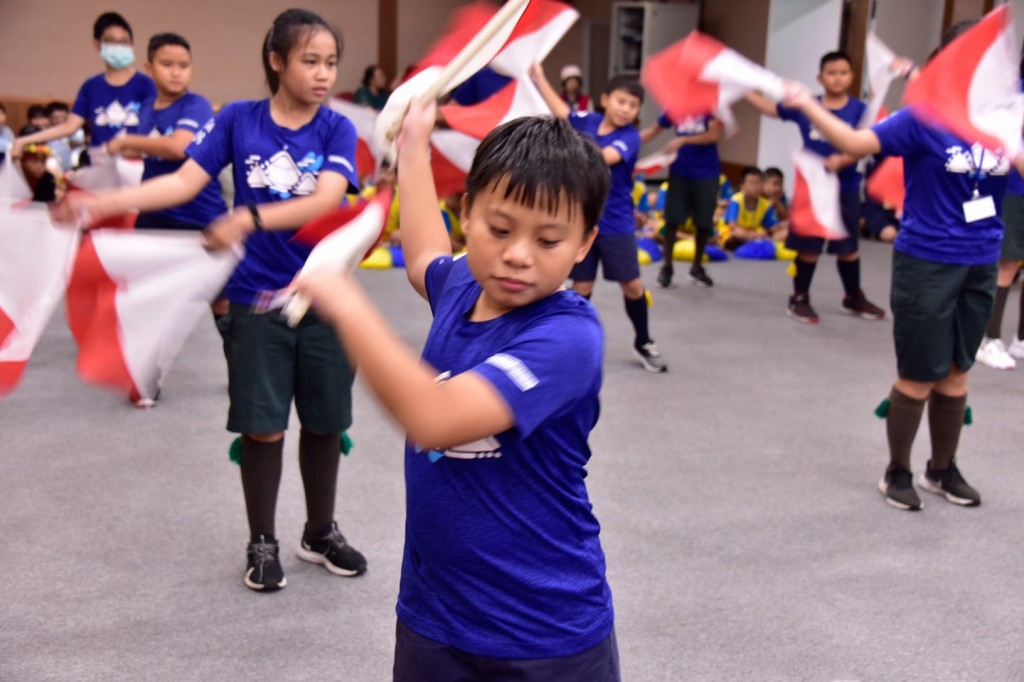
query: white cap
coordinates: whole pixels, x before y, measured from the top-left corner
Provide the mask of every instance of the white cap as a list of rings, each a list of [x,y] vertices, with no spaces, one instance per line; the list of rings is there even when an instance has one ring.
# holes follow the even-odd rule
[[[572,64],[562,67],[560,74],[560,79],[563,83],[570,78],[576,77],[582,81],[582,72],[579,66]]]

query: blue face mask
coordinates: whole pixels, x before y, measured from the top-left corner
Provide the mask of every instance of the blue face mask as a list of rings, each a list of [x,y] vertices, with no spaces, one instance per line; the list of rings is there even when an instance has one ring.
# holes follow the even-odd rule
[[[130,45],[124,45],[105,43],[101,43],[100,56],[111,68],[120,69],[130,66],[135,60],[133,49]]]

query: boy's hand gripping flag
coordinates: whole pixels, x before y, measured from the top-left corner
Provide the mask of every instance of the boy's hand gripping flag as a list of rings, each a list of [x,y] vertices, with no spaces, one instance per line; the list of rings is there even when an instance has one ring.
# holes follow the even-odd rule
[[[794,190],[790,212],[790,226],[795,235],[807,237],[818,237],[830,240],[839,240],[848,236],[842,220],[839,195],[839,183],[837,175],[828,171],[825,166],[823,157],[803,149],[794,149],[792,154],[795,170]]]
[[[759,90],[774,101],[782,100],[784,93],[784,83],[781,78],[710,37],[697,31],[692,31],[688,36],[648,59],[642,70],[641,79],[672,121],[677,121],[690,117],[713,114],[720,120],[729,135],[736,130],[730,106],[750,91]]]
[[[995,152],[1014,158],[1021,150],[1021,131],[1024,120],[1024,97],[1021,93],[1017,49],[1009,7],[1007,3],[998,7],[987,15],[976,25],[941,50],[908,85],[903,100],[922,120],[946,129],[969,142],[977,142]]]
[[[204,249],[201,235],[195,232],[127,232],[119,230],[93,230],[84,239],[67,286],[67,320],[79,347],[77,366],[79,375],[86,382],[115,387],[141,405],[151,405],[176,356],[198,322],[209,314],[209,304],[222,289],[242,256],[240,250],[210,252]]]
[[[294,239],[309,244],[316,244],[298,275],[320,269],[337,272],[352,271],[368,256],[382,236],[391,202],[391,190],[381,191],[373,200],[356,207],[342,208],[323,215],[310,221],[299,230]],[[307,298],[286,289],[272,301],[271,307],[284,306],[282,311],[291,326],[296,326],[306,314],[311,303]]]
[[[0,396],[10,393],[18,384],[32,351],[61,299],[80,236],[77,230],[54,227],[46,206],[34,204],[16,206],[7,198],[0,198]]]

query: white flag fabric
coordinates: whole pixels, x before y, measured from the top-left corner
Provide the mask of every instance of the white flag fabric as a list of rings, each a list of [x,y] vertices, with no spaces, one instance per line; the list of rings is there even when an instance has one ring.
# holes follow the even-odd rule
[[[144,406],[154,400],[176,356],[199,321],[210,314],[209,304],[223,288],[242,256],[241,250],[206,251],[202,244],[202,236],[194,231],[127,231],[102,229],[89,232],[82,242],[67,289],[67,319],[79,347],[78,374],[86,382],[114,387]]]
[[[634,168],[634,172],[638,174],[651,175],[662,171],[668,169],[677,157],[677,152],[668,152],[660,151],[649,155],[637,161]]]
[[[896,75],[891,68],[896,56],[894,52],[878,38],[874,32],[868,32],[866,44],[867,74],[871,92],[865,113],[860,123],[860,127],[869,127],[877,122],[890,86]]]
[[[132,160],[126,159],[119,155],[102,155],[101,157],[92,159],[93,165],[72,172],[67,175],[67,181],[74,188],[91,191],[136,186],[140,184],[144,168],[141,160]],[[90,155],[98,152],[91,150]]]
[[[356,164],[357,174],[361,181],[366,178],[374,178],[379,162],[373,150],[373,131],[379,114],[373,108],[342,99],[337,96],[328,100],[328,106],[333,110],[343,115],[353,123],[357,136]]]
[[[8,198],[0,198],[0,396],[10,393],[18,384],[34,347],[47,325],[61,298],[79,240],[79,231],[55,227],[45,206],[31,203],[15,204]]]
[[[801,148],[793,149],[792,156],[796,173],[790,213],[790,226],[794,234],[806,237],[819,237],[831,240],[839,240],[848,236],[842,219],[840,204],[840,189],[837,175],[827,170],[824,164],[824,158]]]
[[[0,166],[0,201],[11,203],[30,200],[33,194],[19,167],[14,162],[10,155],[6,155],[4,162]]]

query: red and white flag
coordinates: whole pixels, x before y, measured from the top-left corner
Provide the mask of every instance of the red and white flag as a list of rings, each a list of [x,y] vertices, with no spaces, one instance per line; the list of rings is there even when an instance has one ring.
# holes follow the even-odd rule
[[[634,174],[638,174],[651,175],[668,169],[677,157],[677,152],[668,152],[660,151],[649,155],[637,161],[634,168]]]
[[[904,167],[902,157],[886,157],[866,180],[866,192],[871,198],[887,207],[894,208],[898,215],[902,215],[906,192],[905,188]]]
[[[579,12],[570,6],[555,0],[530,0],[511,34],[499,52],[490,63],[492,69],[504,75],[524,79],[529,83],[528,72],[533,63],[543,62],[565,34],[579,18]]]
[[[118,155],[101,154],[99,150],[90,150],[90,155],[98,155],[92,159],[92,165],[69,173],[66,178],[70,187],[83,190],[93,191],[135,186],[140,185],[144,169],[142,160],[130,160]]]
[[[842,220],[839,195],[840,191],[838,176],[826,169],[823,157],[803,149],[794,149],[792,155],[795,171],[794,191],[790,211],[790,229],[797,235],[807,237],[819,237],[830,240],[839,240],[848,236]]]
[[[198,322],[209,314],[209,304],[222,289],[241,258],[241,252],[227,251],[210,252],[203,248],[201,235],[196,232],[95,230],[87,234],[78,253],[66,292],[68,324],[79,346],[77,366],[79,375],[86,382],[113,387],[141,404],[154,400],[176,356]]]
[[[869,32],[866,41],[867,74],[871,92],[867,107],[860,123],[860,127],[868,127],[878,121],[884,108],[884,101],[890,86],[896,76],[891,67],[896,57],[895,53],[876,36],[875,32]]]
[[[431,135],[431,165],[435,183],[435,188],[439,197],[463,191],[474,156],[481,140],[454,130],[438,130]]]
[[[501,124],[525,116],[536,116],[549,114],[550,110],[534,84],[527,77],[518,77],[489,98],[480,103],[468,106],[449,104],[441,108],[445,121],[451,129],[467,134],[480,140]]]
[[[33,193],[19,168],[13,161],[11,155],[7,155],[0,167],[0,201],[7,203],[12,203],[31,200]]]
[[[1024,96],[1020,93],[1019,60],[1009,4],[998,6],[976,25],[941,50],[908,85],[904,95],[904,103],[912,107],[916,115],[928,123],[942,127],[970,142],[978,142],[984,147],[1012,158],[1019,153],[1021,146],[1021,130],[1024,123]]]
[[[736,128],[730,106],[751,91],[759,90],[774,101],[782,100],[784,92],[783,79],[710,37],[697,31],[692,31],[688,36],[648,59],[644,66],[641,77],[644,84],[659,103],[671,120],[682,120],[686,118],[711,114],[720,120],[729,134]]]
[[[53,225],[47,207],[38,204],[14,205],[7,199],[0,199],[0,396],[10,393],[18,384],[35,344],[41,336],[61,298],[79,240],[78,230],[57,228]]]
[[[375,177],[378,164],[378,160],[373,151],[373,131],[378,115],[377,111],[370,107],[365,106],[337,97],[333,97],[328,102],[328,106],[334,111],[343,115],[353,123],[357,136],[356,164],[357,170],[357,176],[361,179]]]

